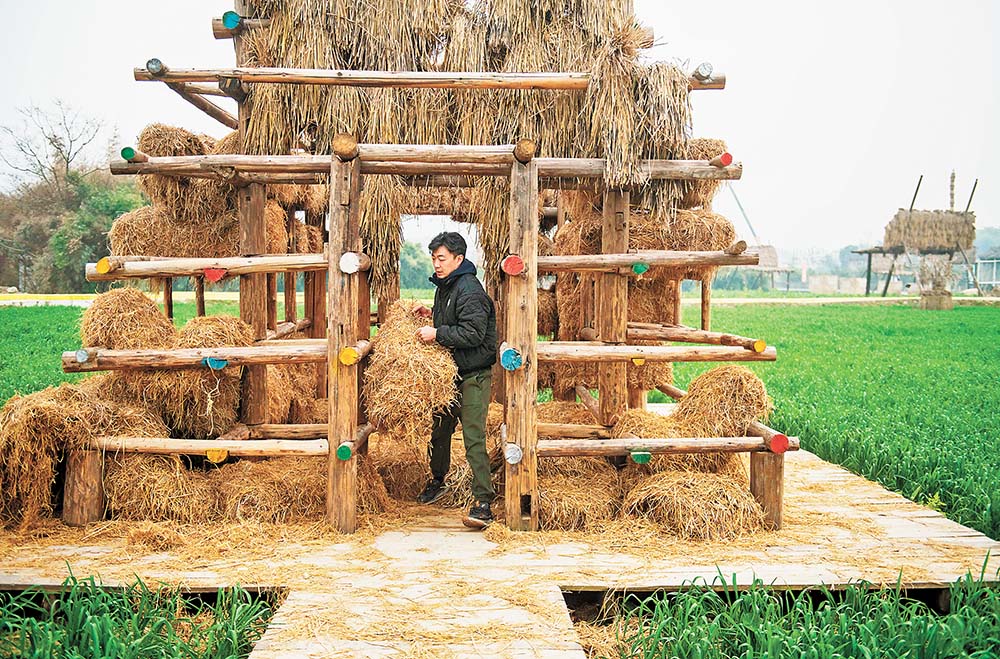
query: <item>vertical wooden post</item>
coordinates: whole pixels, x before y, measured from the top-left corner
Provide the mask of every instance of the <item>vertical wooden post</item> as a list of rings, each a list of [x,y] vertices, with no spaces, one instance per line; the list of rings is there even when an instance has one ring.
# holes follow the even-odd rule
[[[566,220],[566,211],[561,192],[557,192],[556,197],[557,223],[557,231],[562,228]]]
[[[498,341],[501,343],[507,340],[507,302],[505,298],[505,284],[495,276],[486,282],[487,293],[494,302],[498,336]],[[498,360],[492,368],[491,373],[492,378],[491,393],[492,400],[506,408],[507,398],[506,371],[502,368]]]
[[[592,328],[596,330],[595,323],[595,314],[596,310],[595,297],[595,275],[588,273],[580,273],[580,296],[581,328]]]
[[[646,410],[647,396],[648,392],[645,390],[634,388],[630,388],[628,391],[628,408],[633,409]]]
[[[267,297],[267,328],[273,330],[277,328],[277,277],[276,273],[266,273]]]
[[[750,456],[750,489],[752,494],[764,511],[766,527],[776,530],[781,529],[782,525],[784,454],[776,454],[768,452],[752,452]]]
[[[603,273],[599,276],[596,292],[597,331],[601,340],[607,343],[626,343],[628,277],[618,273]],[[624,253],[628,250],[629,214],[629,192],[621,190],[606,190],[604,194],[602,235],[602,252],[607,253]],[[627,388],[627,363],[608,363],[601,365],[598,371],[598,383],[601,423],[610,426],[616,423],[627,408],[628,397]]]
[[[284,320],[287,322],[295,322],[297,318],[297,294],[296,290],[297,280],[297,276],[295,272],[286,272],[283,277],[284,289]],[[286,228],[288,235],[287,253],[297,253],[296,230],[297,221],[296,218],[296,209],[287,210]]]
[[[105,508],[103,480],[103,455],[100,451],[75,449],[67,451],[66,474],[63,499],[62,521],[69,526],[81,526],[103,519]]]
[[[679,278],[674,281],[672,306],[673,324],[682,324],[681,295],[682,283],[683,279]]]
[[[238,203],[240,218],[240,252],[244,257],[266,253],[266,228],[264,211],[266,200],[264,184],[252,183],[238,190]],[[267,288],[266,273],[240,275],[240,317],[251,326],[255,340],[266,338],[267,322]],[[244,367],[242,398],[242,421],[246,424],[267,423],[266,365]]]
[[[173,320],[172,278],[168,277],[162,280],[163,290],[163,299],[164,313],[169,319]]]
[[[869,296],[871,287],[871,273],[872,269],[873,253],[869,251],[867,254],[866,279],[866,283],[865,296]]]
[[[318,339],[327,337],[327,324],[326,319],[327,273],[320,271],[312,271],[304,273],[304,291],[305,317],[310,319],[311,323],[307,333],[310,338]],[[327,384],[327,366],[319,363],[316,367],[316,398],[324,398],[328,397]],[[308,225],[323,228],[325,216],[321,214],[307,213],[306,220]]]
[[[204,277],[199,276],[194,278],[196,310],[196,316],[202,317],[206,315],[205,302],[205,290]]]
[[[522,456],[521,460],[514,464],[506,462],[506,480],[505,503],[507,523],[512,530],[538,530],[537,440],[536,427],[537,366],[536,353],[537,329],[537,289],[538,187],[537,165],[533,159],[526,164],[515,160],[512,165],[511,182],[510,250],[524,259],[525,269],[523,275],[513,276],[503,275],[503,300],[505,308],[505,341],[521,352],[523,367],[505,373],[507,442],[519,446]]]
[[[329,445],[326,511],[328,519],[341,533],[353,533],[357,525],[357,457],[352,455],[347,461],[336,456],[336,448],[342,441],[353,440],[358,424],[358,366],[341,364],[338,358],[341,347],[355,344],[359,338],[359,283],[357,275],[341,273],[339,264],[342,253],[361,250],[359,229],[360,163],[356,158],[345,162],[334,156],[332,160],[330,184],[330,224],[328,254],[328,273],[329,287],[327,320],[328,351],[327,362],[329,388]]]
[[[712,282],[714,274],[704,276],[701,280],[701,329],[708,331],[711,327],[711,302]]]

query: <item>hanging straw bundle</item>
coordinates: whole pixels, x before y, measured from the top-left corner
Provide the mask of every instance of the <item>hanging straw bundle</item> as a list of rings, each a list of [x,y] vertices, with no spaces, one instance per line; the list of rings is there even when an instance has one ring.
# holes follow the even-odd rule
[[[364,375],[363,395],[368,407],[369,420],[379,429],[402,437],[429,436],[434,414],[445,410],[454,401],[456,394],[457,367],[449,351],[437,344],[423,344],[415,337],[418,328],[428,323],[414,314],[415,301],[399,301],[391,306],[373,342],[372,352]]]
[[[652,159],[685,159],[688,148],[688,136],[691,126],[691,106],[689,98],[689,78],[687,73],[676,65],[664,62],[658,62],[642,67],[639,84],[636,88],[636,110],[641,113],[641,131],[642,157]],[[661,218],[670,217],[684,193],[684,184],[679,180],[651,180],[639,199],[633,200],[651,209],[654,216]]]

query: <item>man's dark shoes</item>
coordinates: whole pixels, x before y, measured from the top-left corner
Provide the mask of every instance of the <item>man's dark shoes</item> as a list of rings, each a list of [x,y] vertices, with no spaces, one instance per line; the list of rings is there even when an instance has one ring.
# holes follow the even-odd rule
[[[474,529],[483,529],[494,521],[494,517],[489,503],[476,501],[471,508],[467,516],[462,519],[464,526]]]
[[[423,491],[417,498],[417,502],[423,504],[429,504],[435,502],[444,495],[446,490],[443,479],[434,478],[428,482]]]

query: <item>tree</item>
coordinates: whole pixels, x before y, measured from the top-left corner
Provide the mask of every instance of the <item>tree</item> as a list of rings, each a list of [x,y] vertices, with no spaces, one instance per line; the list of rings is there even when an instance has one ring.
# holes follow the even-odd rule
[[[432,267],[428,253],[415,243],[405,241],[401,249],[400,262],[400,287],[404,289],[426,289],[431,287],[428,279],[432,273]]]
[[[53,104],[53,109],[47,111],[34,104],[16,109],[22,120],[18,127],[0,126],[0,137],[4,138],[0,149],[0,160],[15,172],[12,176],[22,188],[40,183],[53,192],[58,199],[67,199],[70,182],[70,174],[75,171],[83,177],[97,169],[83,162],[83,157],[92,143],[97,139],[103,124],[98,120],[85,116],[62,101],[57,99]]]

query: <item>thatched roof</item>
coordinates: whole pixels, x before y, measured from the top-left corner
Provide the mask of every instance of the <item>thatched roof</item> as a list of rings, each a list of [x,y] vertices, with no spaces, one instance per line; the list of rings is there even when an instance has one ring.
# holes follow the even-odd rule
[[[975,213],[938,210],[918,210],[910,211],[901,208],[886,227],[883,246],[886,251],[900,250],[905,251],[950,253],[958,249],[967,250],[972,249],[975,239]]]

